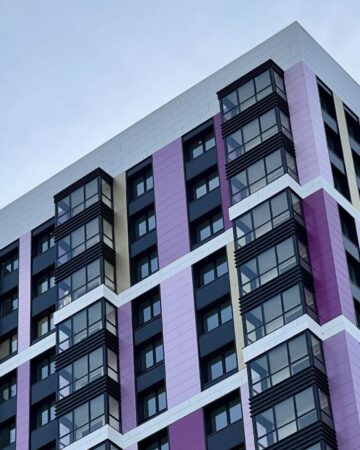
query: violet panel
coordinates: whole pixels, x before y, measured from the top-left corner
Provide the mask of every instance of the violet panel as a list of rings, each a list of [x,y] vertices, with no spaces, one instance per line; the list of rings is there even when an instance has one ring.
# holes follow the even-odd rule
[[[19,244],[19,296],[18,319],[18,353],[30,346],[30,335],[31,313],[31,232],[29,232],[20,237]]]
[[[159,266],[161,268],[181,257],[190,251],[186,192],[184,170],[183,153],[181,139],[179,138],[154,154],[153,159],[154,188],[155,194],[155,204],[157,231]]]
[[[305,218],[309,244],[309,248],[314,280],[316,299],[318,309],[320,324],[323,324],[342,314],[355,324],[356,320],[345,252],[343,244],[340,220],[336,201],[328,194],[324,190],[319,190],[303,200]]]
[[[125,433],[136,427],[136,404],[135,389],[134,366],[133,332],[132,321],[132,312],[131,301],[118,309],[118,323],[119,345],[120,382],[121,388],[121,410],[122,432]]]
[[[30,362],[28,361],[17,368],[17,402],[16,425],[16,450],[29,450],[30,421],[30,387],[31,383],[30,376]]]
[[[249,388],[248,384],[244,384],[240,386],[241,397],[241,401],[243,417],[244,432],[245,438],[246,450],[255,450],[255,446],[252,419],[250,415],[249,392]]]
[[[333,181],[325,133],[316,78],[315,74],[303,62],[299,62],[289,69],[285,71],[285,82],[293,136],[296,152],[296,157],[300,183],[304,184],[320,176],[332,185]]]
[[[222,137],[221,126],[221,115],[220,113],[214,116],[214,124],[216,143],[218,162],[218,168],[219,174],[222,203],[223,214],[224,220],[224,226],[225,230],[231,228],[231,222],[229,217],[230,197],[229,188],[229,184],[226,177],[225,164],[226,166],[225,157],[225,146],[224,141]]]
[[[200,409],[179,420],[169,426],[169,438],[171,450],[206,450],[205,435],[203,413],[201,409]]]
[[[201,391],[196,327],[192,277],[191,267],[188,267],[161,283],[161,294],[162,316],[165,361],[166,381],[168,408],[169,409],[189,399]]]
[[[359,448],[360,436],[360,377],[359,346],[358,342],[349,334],[344,330],[323,342],[324,355],[326,364],[334,422],[338,445],[339,450],[356,450]]]

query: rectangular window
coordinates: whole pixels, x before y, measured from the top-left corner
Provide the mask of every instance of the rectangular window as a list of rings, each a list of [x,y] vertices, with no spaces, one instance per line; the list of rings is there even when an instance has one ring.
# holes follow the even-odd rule
[[[0,302],[0,319],[4,318],[5,317],[18,309],[18,291],[16,290],[9,293],[8,293],[1,297]]]
[[[208,416],[208,434],[212,434],[224,429],[234,423],[242,419],[242,410],[240,400],[237,395],[235,398],[228,397],[219,402],[216,403],[216,406],[211,406],[206,415]]]
[[[148,342],[142,347],[136,350],[138,357],[138,373],[143,373],[161,363],[164,361],[164,354],[163,341],[161,337],[149,342]]]
[[[60,353],[85,339],[89,336],[101,329],[105,328],[115,335],[116,335],[116,310],[114,306],[107,302],[101,302],[101,301],[93,304],[89,307],[80,311],[65,321],[60,323],[58,327],[58,352]]]
[[[159,414],[167,409],[167,403],[166,396],[165,385],[161,384],[161,385],[152,388],[144,393],[141,394],[140,403],[140,414],[141,422],[148,420],[153,417]]]
[[[157,271],[159,269],[157,252],[158,251],[154,250],[147,253],[136,260],[136,281],[140,281],[146,278]]]
[[[161,304],[159,292],[153,292],[145,296],[145,298],[141,300],[136,304],[134,312],[135,323],[135,327],[141,326],[149,322],[158,317],[160,317],[161,313]]]
[[[33,383],[38,382],[47,378],[55,373],[55,353],[49,353],[42,356],[32,361],[32,375]]]
[[[203,375],[203,380],[205,385],[224,378],[237,371],[237,360],[235,348],[232,346],[231,348],[219,350],[216,354],[211,356],[205,361]]]
[[[33,243],[35,251],[35,255],[40,255],[46,252],[55,246],[55,240],[52,233],[54,231],[51,229],[34,238],[34,243]]]
[[[219,188],[219,176],[217,171],[214,171],[192,184],[191,191],[191,201],[197,200],[204,196],[208,193],[218,188]]]
[[[291,217],[293,217],[304,226],[304,223],[301,199],[296,195],[290,191],[285,191],[262,203],[247,213],[239,217],[235,222],[236,229],[237,247],[240,248],[250,243],[254,240],[267,233],[287,220]]]
[[[226,297],[226,298],[215,306],[208,310],[203,313],[201,317],[200,324],[200,332],[201,334],[209,332],[217,328],[225,323],[233,319],[231,300]]]
[[[15,443],[16,441],[16,419],[15,417],[1,424],[0,431],[0,448],[5,448],[10,445]]]
[[[34,337],[34,339],[38,339],[43,337],[54,330],[55,329],[54,320],[54,310],[50,310],[43,314],[37,318],[35,318]]]
[[[255,104],[272,93],[276,91],[280,96],[286,100],[284,81],[282,76],[272,69],[268,69],[252,79],[221,99],[222,115],[224,121],[228,120]]]
[[[54,270],[53,268],[43,273],[36,277],[33,281],[33,296],[36,297],[44,293],[55,286],[55,281]]]
[[[216,144],[215,141],[214,131],[213,131],[212,127],[184,144],[184,148],[187,161],[195,160],[196,159],[208,151],[214,149]]]
[[[18,344],[18,340],[17,333],[13,333],[7,337],[3,337],[0,342],[0,361],[4,360],[5,359],[11,355],[15,354],[17,351]]]
[[[152,231],[156,228],[156,224],[155,213],[154,209],[150,209],[143,214],[139,217],[135,219],[134,225],[135,231],[135,239],[137,239]]]
[[[140,197],[149,191],[153,190],[154,186],[153,173],[151,167],[145,171],[131,180],[130,184],[131,184],[131,195],[132,201]]]
[[[10,254],[5,256],[1,261],[1,269],[2,277],[4,277],[11,273],[19,269],[18,251],[15,251]]]
[[[305,313],[317,321],[317,317],[315,303],[313,293],[300,283],[275,296],[266,301],[259,306],[245,313],[245,337],[246,345],[252,344],[263,337],[278,329],[284,325],[291,322]]]
[[[226,253],[221,252],[212,256],[211,258],[206,260],[206,262],[202,262],[200,266],[197,266],[194,272],[197,280],[197,287],[199,288],[209,284],[224,275],[228,273],[228,266]]]
[[[194,226],[193,241],[194,244],[199,244],[205,242],[222,231],[223,231],[224,227],[224,223],[221,211],[216,210],[209,214],[209,215],[205,220],[203,219]]]
[[[140,442],[139,443],[139,450],[170,450],[170,449],[167,430],[163,430],[151,436],[145,440]]]
[[[235,204],[252,194],[258,191],[283,175],[287,173],[288,174],[297,181],[297,172],[295,158],[282,148],[266,156],[263,160],[258,161],[236,175],[232,177],[230,181],[231,185],[232,204]]]
[[[4,402],[16,396],[17,392],[17,385],[16,372],[12,372],[12,373],[2,377],[0,384],[0,403]]]
[[[55,413],[55,399],[51,400],[49,400],[45,402],[42,402],[40,406],[35,405],[33,408],[33,416],[35,419],[35,428],[39,428],[54,420],[56,416]]]

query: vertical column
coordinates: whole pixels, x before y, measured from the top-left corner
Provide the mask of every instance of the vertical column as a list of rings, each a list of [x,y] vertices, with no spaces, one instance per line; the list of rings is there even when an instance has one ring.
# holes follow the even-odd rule
[[[255,446],[252,419],[250,415],[249,396],[249,388],[248,383],[241,385],[240,389],[241,395],[241,400],[243,416],[244,429],[246,448],[246,450],[255,450]]]
[[[31,332],[31,232],[29,232],[20,237],[19,254],[19,296],[18,319],[18,352],[22,352],[30,346]],[[18,367],[17,374],[17,403],[16,426],[16,450],[28,450],[30,438],[30,377],[30,362],[27,362]]]
[[[181,271],[168,279],[161,284],[161,292],[162,314],[163,332],[165,359],[166,381],[168,408],[169,409],[199,393],[201,389],[196,326],[191,266]]]
[[[222,137],[221,126],[221,115],[220,113],[214,116],[214,124],[216,143],[218,162],[218,168],[219,174],[222,203],[223,214],[224,220],[224,226],[225,230],[231,228],[231,222],[229,216],[230,198],[228,182],[226,177],[225,162],[225,150],[224,141]]]
[[[201,409],[190,414],[174,423],[169,426],[169,438],[171,450],[206,450],[205,435],[203,413]]]
[[[186,194],[184,170],[183,156],[181,139],[177,139],[153,155],[153,166],[157,231],[159,266],[161,268],[181,257],[190,251]]]
[[[357,184],[355,169],[352,154],[347,127],[345,114],[342,102],[339,97],[333,94],[334,101],[338,125],[339,132],[344,159],[347,178],[349,186],[351,201],[354,206],[360,209],[360,205],[359,192]]]
[[[359,352],[359,343],[349,334],[344,331],[326,340],[323,344],[324,354],[326,363],[331,399],[334,422],[338,446],[339,450],[356,450],[359,448],[360,434],[360,377]]]
[[[131,301],[118,309],[118,322],[119,344],[120,373],[121,395],[121,410],[122,432],[123,434],[136,427],[136,404],[135,389],[134,366],[133,333],[132,320]]]
[[[289,107],[293,138],[296,150],[296,159],[300,183],[304,184],[318,177],[322,177],[332,185],[333,181],[326,139],[316,78],[315,74],[303,63],[299,62],[285,72],[285,82]]]
[[[346,258],[342,238],[341,228],[337,204],[335,200],[324,191],[320,190],[305,199],[303,204],[309,243],[309,247],[316,293],[316,298],[320,322],[322,324],[331,320],[340,315],[343,315],[353,323],[356,324],[355,314]]]

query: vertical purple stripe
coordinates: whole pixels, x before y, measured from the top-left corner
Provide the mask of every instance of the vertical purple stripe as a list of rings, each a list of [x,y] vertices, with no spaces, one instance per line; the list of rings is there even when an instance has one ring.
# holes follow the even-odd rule
[[[118,322],[119,344],[120,375],[121,391],[121,408],[122,432],[125,433],[136,427],[136,406],[135,389],[134,366],[133,335],[131,301],[118,309]]]
[[[190,251],[186,194],[184,168],[182,147],[180,138],[153,154],[153,165],[157,230],[159,265],[161,268],[181,257]]]
[[[323,345],[328,377],[334,422],[338,445],[339,450],[355,450],[359,449],[360,435],[360,375],[359,352],[359,344],[352,336],[345,332],[341,332],[325,341]]]
[[[19,297],[18,320],[18,352],[24,350],[30,346],[30,335],[31,313],[31,232],[29,232],[20,237],[19,244]]]
[[[250,415],[249,396],[249,389],[248,384],[244,384],[240,386],[241,396],[241,400],[243,416],[244,430],[245,438],[246,450],[255,450],[253,427],[252,419]]]
[[[320,176],[333,185],[333,181],[321,109],[316,78],[315,74],[303,63],[299,62],[285,72],[285,81],[293,135],[296,151],[296,156],[300,182],[302,184]]]
[[[27,362],[18,367],[17,374],[17,402],[16,425],[16,450],[29,450],[30,419],[30,387],[31,383],[30,376],[30,362]]]
[[[171,450],[206,450],[205,435],[203,413],[201,409],[200,409],[174,423],[169,426],[169,438]]]
[[[196,394],[200,392],[200,381],[195,313],[191,267],[183,270],[165,281],[161,285],[161,293],[162,315],[164,347],[165,357],[166,383],[168,407],[169,409],[189,399]]]
[[[304,200],[304,211],[309,244],[309,248],[314,278],[317,304],[320,322],[322,324],[342,314],[352,322],[356,323],[354,307],[349,278],[347,263],[343,244],[341,228],[337,204],[335,200],[323,190],[319,190]]]
[[[230,197],[228,182],[226,177],[225,164],[226,166],[225,157],[225,146],[221,131],[221,115],[220,113],[214,116],[214,126],[215,130],[216,144],[218,160],[218,167],[222,200],[222,204],[224,220],[224,226],[226,230],[231,228],[231,222],[229,217]]]

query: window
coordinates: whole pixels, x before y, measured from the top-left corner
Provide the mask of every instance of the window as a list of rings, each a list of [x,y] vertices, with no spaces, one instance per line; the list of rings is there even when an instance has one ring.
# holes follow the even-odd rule
[[[257,341],[263,337],[306,313],[316,320],[317,318],[314,297],[313,293],[300,283],[275,296],[266,301],[259,306],[245,313],[245,339],[247,345]]]
[[[278,346],[261,356],[250,362],[250,373],[251,395],[254,396],[260,393],[298,373],[313,364],[325,373],[325,367],[321,343],[316,337],[312,335],[303,334]]]
[[[199,135],[194,139],[184,144],[187,157],[188,161],[194,160],[215,147],[215,141],[214,132],[212,128],[207,130],[199,136]]]
[[[351,282],[360,287],[360,263],[354,258],[349,254],[346,251],[346,255],[347,261],[349,274]]]
[[[70,444],[80,439],[104,426],[107,422],[112,427],[119,431],[119,402],[111,396],[108,396],[108,412],[105,408],[105,395],[101,395],[78,407],[69,413],[59,418],[59,445],[61,449]]]
[[[158,292],[150,294],[149,295],[150,298],[146,298],[140,302],[135,313],[135,326],[141,326],[153,320],[161,315],[161,306],[160,297]]]
[[[143,441],[139,442],[139,450],[170,450],[167,430],[164,430],[159,432]]]
[[[318,87],[322,112],[327,114],[331,117],[336,120],[336,114],[334,102],[332,92],[322,83],[318,80]]]
[[[307,270],[310,270],[306,248],[298,239],[288,238],[288,239],[265,251],[246,263],[240,266],[241,295],[245,295],[291,269],[297,264],[297,259],[299,259],[301,264],[305,266]],[[299,255],[297,258],[296,247],[298,247]]]
[[[59,400],[73,393],[106,374],[108,375],[116,381],[118,380],[117,356],[112,350],[101,347],[85,355],[71,364],[59,370]]]
[[[16,290],[14,291],[6,294],[1,298],[0,303],[0,319],[1,319],[5,317],[18,309],[18,291]]]
[[[220,253],[222,254],[217,254],[213,256],[209,262],[201,266],[197,269],[195,269],[197,273],[197,284],[199,288],[203,286],[207,285],[224,275],[228,273],[228,267],[226,253]]]
[[[17,251],[5,256],[2,261],[1,264],[2,277],[4,277],[11,273],[19,269],[18,251]]]
[[[140,197],[147,192],[148,192],[153,189],[154,185],[152,169],[149,169],[143,173],[135,178],[132,182],[132,198],[133,200]]]
[[[324,124],[325,131],[327,142],[328,150],[339,158],[340,158],[343,163],[345,161],[344,160],[341,142],[339,134],[338,134],[331,129],[328,125]]]
[[[353,144],[352,140],[359,144],[360,140],[360,131],[359,120],[357,116],[344,105],[345,114],[347,126],[348,133],[350,138],[350,143],[353,149]]]
[[[315,388],[309,388],[277,404],[273,407],[256,416],[255,417],[257,441],[257,449],[263,449],[274,444],[292,434],[300,430],[305,428],[321,418],[324,422],[333,427],[328,397],[321,391]],[[316,407],[317,399],[321,396],[324,400],[320,410],[320,415]]]
[[[354,162],[355,173],[358,179],[360,176],[360,155],[358,154],[354,151],[352,151],[353,162]]]
[[[36,326],[34,332],[35,336],[33,338],[38,339],[46,335],[55,329],[54,320],[54,311],[52,310],[48,312],[44,315],[43,315],[39,318],[35,319]]]
[[[194,239],[194,244],[199,243],[205,242],[213,236],[222,231],[224,227],[223,217],[221,211],[217,212],[218,211],[213,211],[209,217],[201,222],[195,226]]]
[[[34,383],[38,382],[47,378],[55,373],[55,353],[47,353],[45,356],[43,355],[32,362],[32,375]]]
[[[17,352],[18,340],[17,333],[13,333],[7,337],[3,337],[1,341],[0,342],[0,361],[12,355]]]
[[[136,281],[140,281],[149,276],[158,270],[158,260],[157,251],[153,250],[138,259],[136,263]]]
[[[47,230],[46,232],[41,234],[40,236],[36,236],[34,244],[35,250],[35,255],[40,255],[46,252],[55,246],[55,240],[52,234],[52,230]]]
[[[230,135],[225,139],[228,163],[247,152],[279,132],[281,132],[291,139],[291,130],[289,118],[278,108],[275,108],[248,123],[241,128]]]
[[[339,205],[338,206],[340,219],[342,232],[345,237],[347,238],[354,244],[358,247],[359,245],[356,228],[355,219],[344,209]]]
[[[139,217],[135,220],[135,239],[139,238],[143,236],[156,228],[156,224],[155,213],[153,209],[151,209],[144,214]]]
[[[53,269],[50,269],[52,270],[42,274],[34,279],[33,284],[33,293],[34,297],[36,297],[44,293],[55,286],[55,278],[54,274]]]
[[[113,290],[115,289],[115,273],[114,266],[106,260],[98,259],[77,271],[68,277],[58,282],[58,292],[59,306],[60,308],[76,300],[81,296],[95,288],[104,282],[106,286]],[[104,274],[103,278],[101,274],[102,270]]]
[[[159,385],[158,387],[154,387],[150,390],[141,395],[140,404],[140,413],[141,421],[147,420],[159,414],[167,408],[166,394],[164,385]]]
[[[1,378],[0,387],[0,403],[1,403],[10,399],[16,396],[17,392],[17,385],[16,372],[13,372]]]
[[[221,378],[222,379],[226,375],[233,373],[237,370],[237,360],[234,346],[226,350],[222,350],[218,351],[216,355],[211,357],[207,360],[205,364],[204,377],[204,384],[210,383]]]
[[[232,308],[230,299],[225,299],[215,307],[214,307],[207,311],[202,315],[201,320],[200,329],[202,333],[206,333],[211,331],[217,328],[227,322],[231,320],[233,316],[232,313]]]
[[[164,354],[163,341],[161,337],[145,345],[145,346],[138,350],[138,368],[140,374],[163,362],[164,358]]]
[[[258,102],[275,91],[285,99],[286,99],[284,82],[282,76],[272,69],[268,69],[242,85],[237,89],[224,97],[221,101],[223,120],[226,121]]]
[[[55,414],[55,399],[51,400],[49,400],[45,403],[43,403],[39,406],[35,405],[34,409],[35,423],[35,428],[38,428],[43,426],[55,419],[56,415]]]
[[[347,177],[339,170],[332,164],[331,165],[332,172],[334,184],[335,189],[343,195],[347,200],[351,201],[350,194]]]
[[[65,321],[60,323],[58,327],[58,352],[60,353],[85,339],[89,336],[101,329],[105,328],[113,334],[116,335],[116,310],[114,306],[107,302],[102,302],[100,301],[93,304],[89,307],[80,311]]]
[[[236,228],[237,246],[242,247],[248,244],[292,217],[296,218],[300,223],[304,225],[301,199],[290,191],[285,191],[266,201],[254,208],[248,213],[241,216],[235,221]]]
[[[192,189],[192,191],[191,200],[195,201],[206,195],[206,194],[219,187],[219,177],[217,171],[215,171],[193,184]]]
[[[110,208],[112,208],[112,188],[111,184],[102,178],[101,179],[102,201],[105,204]]]
[[[0,429],[0,448],[4,448],[16,442],[16,421],[15,417],[6,422],[2,423]]]
[[[240,400],[237,396],[236,398],[228,398],[224,401],[221,402],[222,404],[215,407],[214,409],[210,410],[209,434],[215,433],[221,430],[242,419],[242,410]]]
[[[288,174],[297,181],[297,171],[294,157],[284,149],[279,149],[267,156],[263,159],[251,165],[247,168],[231,178],[231,185],[232,203],[235,204],[266,186],[286,173]]]

